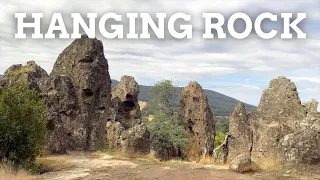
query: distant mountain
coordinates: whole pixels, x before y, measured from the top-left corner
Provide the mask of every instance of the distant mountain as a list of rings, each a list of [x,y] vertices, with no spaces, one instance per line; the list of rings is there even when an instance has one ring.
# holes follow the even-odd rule
[[[235,99],[217,92],[211,90],[207,90],[205,89],[204,91],[207,96],[209,105],[211,109],[215,116],[229,116],[237,105],[239,101]],[[149,91],[151,86],[149,86],[139,85],[140,89],[139,98],[140,101],[143,101],[148,102]],[[254,112],[257,108],[256,106],[250,105],[245,103],[246,110],[250,112]],[[112,80],[112,88],[116,87],[118,85],[119,81],[115,80]],[[183,90],[181,89],[183,88],[179,87],[179,91]]]

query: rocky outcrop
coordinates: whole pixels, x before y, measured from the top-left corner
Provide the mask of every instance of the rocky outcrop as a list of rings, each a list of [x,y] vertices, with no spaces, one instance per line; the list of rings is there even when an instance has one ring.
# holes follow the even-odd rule
[[[239,155],[232,160],[229,168],[231,170],[241,173],[245,172],[250,171],[251,167],[251,160],[250,155],[246,154],[241,154]]]
[[[96,39],[91,39],[84,35],[80,39],[77,39],[60,54],[55,63],[51,74],[47,84],[48,102],[50,110],[50,118],[48,122],[48,149],[52,152],[63,152],[66,150],[98,150],[104,148],[105,140],[105,128],[107,120],[106,117],[109,111],[111,95],[111,82],[108,70],[108,62],[104,55],[102,42]]]
[[[309,165],[320,164],[320,113],[311,113],[300,123],[301,129],[294,132],[283,137],[280,141],[279,145],[279,149],[278,160],[282,163],[292,165],[306,164]]]
[[[186,155],[188,159],[193,159],[212,154],[214,148],[215,130],[215,124],[208,102],[207,98],[201,86],[196,82],[194,81],[189,83],[189,85],[182,90],[181,109],[179,113],[181,122],[183,123],[188,134],[188,147],[189,149]]]
[[[319,111],[317,111],[318,107],[318,103],[319,104],[315,99],[311,99],[310,101],[303,103],[303,105],[308,113],[314,113]]]
[[[249,117],[246,111],[245,107],[243,103],[239,103],[230,117],[229,129],[229,133],[234,137],[230,139],[229,144],[229,150],[228,161],[231,161],[240,154],[251,154],[252,147],[253,143],[253,134],[249,121]]]
[[[29,89],[35,90],[37,92],[42,92],[42,89],[46,79],[49,77],[46,71],[39,66],[33,61],[30,61],[24,66],[20,64],[12,66],[5,71],[5,75],[3,79],[1,80],[0,84],[0,88],[3,88],[10,87],[16,84],[22,83],[27,85]]]
[[[295,84],[285,77],[281,76],[271,81],[268,89],[263,92],[259,106],[257,111],[249,116],[249,120],[251,125],[253,129],[253,140],[252,159],[257,162],[271,159],[275,160],[277,157],[277,150],[278,144],[281,138],[288,134],[292,133],[296,130],[300,128],[300,122],[304,119],[306,115],[306,111],[301,102]]]
[[[124,153],[148,153],[150,150],[150,134],[145,125],[142,123],[141,118],[140,107],[138,101],[139,87],[137,83],[133,77],[129,76],[123,76],[120,81],[117,87],[112,90],[112,103],[111,107],[108,121],[106,129],[109,148],[114,149],[120,151]]]

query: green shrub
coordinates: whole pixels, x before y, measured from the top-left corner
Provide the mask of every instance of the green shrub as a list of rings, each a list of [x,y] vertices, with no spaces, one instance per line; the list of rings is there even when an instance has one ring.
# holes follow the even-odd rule
[[[27,167],[34,162],[35,158],[41,151],[45,141],[46,133],[46,121],[48,117],[48,111],[45,102],[39,98],[35,92],[27,89],[25,85],[20,85],[0,90],[0,157],[5,158],[16,166],[20,166]]]
[[[186,150],[187,146],[187,133],[183,126],[179,122],[178,118],[179,100],[180,93],[178,92],[178,88],[172,84],[172,81],[168,80],[163,81],[159,82],[154,86],[150,88],[149,101],[147,105],[149,112],[152,112],[153,118],[151,121],[144,119],[144,122],[147,126],[150,132],[151,138],[151,145],[158,154],[161,159],[169,159],[173,156],[177,157],[182,151]]]
[[[215,147],[217,147],[221,145],[224,141],[226,134],[222,132],[220,132],[216,135],[215,140]]]

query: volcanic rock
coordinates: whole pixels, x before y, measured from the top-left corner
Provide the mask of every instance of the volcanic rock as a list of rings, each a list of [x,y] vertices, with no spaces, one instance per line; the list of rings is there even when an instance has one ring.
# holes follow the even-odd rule
[[[20,64],[12,66],[5,71],[5,75],[3,79],[1,80],[0,85],[1,88],[11,87],[12,86],[21,83],[26,83],[29,89],[35,90],[35,91],[39,93],[41,92],[46,79],[49,77],[46,71],[39,66],[33,61],[30,61],[24,66]]]
[[[99,150],[104,148],[105,140],[105,130],[107,119],[106,117],[109,111],[111,95],[111,82],[108,70],[108,62],[104,55],[102,42],[96,39],[91,39],[83,35],[80,39],[77,39],[62,52],[57,59],[54,65],[53,70],[47,83],[48,98],[48,102],[50,110],[50,119],[48,122],[48,140],[49,151],[54,152],[62,152],[65,150]]]
[[[300,123],[301,129],[294,132],[285,136],[280,140],[279,147],[279,152],[278,159],[281,163],[289,165],[298,165],[302,164],[311,165],[320,164],[320,113],[309,113],[305,119]]]
[[[229,168],[231,170],[241,173],[248,171],[251,169],[251,160],[250,155],[246,154],[241,154],[239,155],[232,160]]]
[[[204,156],[212,155],[214,147],[215,133],[215,124],[212,113],[208,104],[207,98],[201,86],[196,82],[192,80],[187,87],[183,88],[182,92],[181,101],[181,108],[179,113],[180,119],[185,128],[188,133],[188,147],[189,149],[186,155],[188,159],[197,159]]]
[[[308,113],[314,113],[319,111],[317,111],[318,105],[319,103],[314,99],[311,99],[310,101],[303,103],[303,105]]]
[[[114,149],[120,151],[124,153],[149,153],[150,149],[150,134],[146,127],[142,122],[141,118],[140,107],[138,101],[139,87],[137,83],[133,77],[129,76],[123,76],[120,81],[117,87],[112,90],[112,103],[111,107],[108,121],[106,129],[109,148]]]
[[[253,129],[253,140],[252,159],[257,162],[271,159],[274,160],[277,158],[277,152],[278,144],[281,138],[288,134],[292,133],[300,128],[300,123],[305,117],[307,113],[305,109],[301,103],[295,84],[285,77],[281,76],[271,81],[268,89],[263,92],[257,112],[250,114],[249,119],[250,124]]]
[[[230,139],[228,148],[229,148],[228,162],[232,160],[240,154],[251,154],[253,137],[253,133],[249,122],[249,117],[246,111],[245,107],[243,103],[239,103],[230,117],[229,133],[234,137]]]

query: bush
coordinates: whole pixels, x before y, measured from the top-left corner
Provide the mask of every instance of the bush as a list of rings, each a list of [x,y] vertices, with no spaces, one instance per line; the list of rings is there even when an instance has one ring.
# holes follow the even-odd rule
[[[178,88],[172,84],[172,82],[168,80],[160,82],[151,88],[149,96],[150,100],[147,106],[150,112],[152,112],[153,118],[151,121],[145,120],[144,121],[148,128],[150,132],[151,136],[151,146],[157,153],[158,158],[165,160],[175,157],[181,157],[183,151],[185,151],[187,147],[187,134],[183,126],[179,123],[178,116],[179,95]]]
[[[162,147],[172,147],[177,150],[179,149],[183,151],[184,150],[186,150],[187,136],[185,129],[179,124],[177,117],[173,116],[169,116],[164,113],[157,113],[156,115],[155,113],[153,120],[147,123],[148,128],[151,133],[151,141],[154,143],[158,144]]]
[[[215,147],[217,147],[221,145],[224,141],[226,134],[222,132],[220,132],[216,135],[215,140]]]
[[[28,167],[34,162],[35,158],[41,151],[45,141],[46,133],[46,121],[48,117],[48,112],[47,107],[43,100],[41,100],[35,92],[27,89],[25,85],[20,85],[0,90],[0,159],[5,157],[9,161],[13,163],[16,167],[20,165],[24,167]]]

